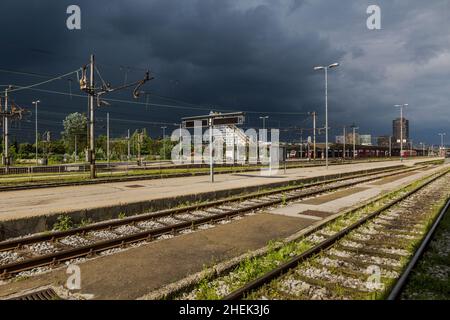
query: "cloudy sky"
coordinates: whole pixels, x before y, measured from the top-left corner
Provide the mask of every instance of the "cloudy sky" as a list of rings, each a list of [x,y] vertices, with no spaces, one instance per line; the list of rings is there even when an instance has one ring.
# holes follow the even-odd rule
[[[119,100],[97,111],[98,133],[104,133],[106,112],[110,112],[113,137],[125,136],[127,128],[146,128],[154,136],[160,135],[162,123],[176,123],[184,116],[206,114],[210,109],[247,111],[247,126],[256,127],[261,126],[260,116],[269,115],[269,126],[310,128],[312,123],[306,112],[318,111],[320,126],[324,121],[324,73],[312,71],[314,65],[340,62],[342,66],[329,72],[329,117],[333,136],[340,133],[344,125],[358,124],[362,133],[369,133],[375,136],[391,133],[392,121],[399,114],[393,104],[410,103],[405,115],[410,121],[410,131],[414,141],[439,144],[438,132],[447,130],[450,136],[450,1],[392,0],[387,1],[339,0],[115,0],[102,1],[2,0],[0,4],[2,37],[0,48],[0,85],[14,84],[19,86],[30,85],[76,70],[88,62],[90,53],[95,53],[99,72],[105,81],[117,85],[142,78],[145,70],[149,68],[156,78],[143,88],[147,93],[134,104],[130,90],[107,96]],[[86,98],[81,97],[76,74],[27,90],[15,92],[13,96],[18,105],[31,108],[32,99],[41,99],[39,119],[40,131],[48,130],[57,133],[62,130],[62,119],[70,112],[85,112],[87,105]],[[69,31],[66,26],[66,9],[72,3],[81,7],[81,30]],[[34,125],[32,116],[27,120],[14,124],[14,135],[18,138],[31,140],[34,136]],[[368,30],[366,8],[373,3],[381,7],[381,30]]]

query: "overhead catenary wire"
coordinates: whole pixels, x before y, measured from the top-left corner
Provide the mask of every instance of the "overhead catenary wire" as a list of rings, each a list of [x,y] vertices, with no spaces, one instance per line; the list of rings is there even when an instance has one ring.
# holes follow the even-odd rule
[[[240,111],[245,112],[251,114],[264,114],[287,115],[307,115],[309,112],[285,112],[263,111],[257,111],[242,109],[226,109],[222,107],[209,106],[209,107],[204,106],[202,107],[186,106],[150,103],[120,99],[108,98],[101,99],[110,102],[114,102],[131,104],[135,105],[150,106],[165,108],[178,109],[194,110],[209,111],[213,110],[218,111],[231,112]],[[22,87],[25,89],[40,92],[60,95],[77,97],[82,98],[88,98],[88,95],[78,94],[72,94],[65,92],[46,89],[39,89],[34,87]]]
[[[65,74],[46,80],[41,82],[26,86],[14,86],[13,84],[13,88],[7,91],[10,93],[13,93],[19,91],[32,89],[39,86],[58,80],[62,80],[61,79],[73,74],[78,73],[76,72],[80,71],[80,68]]]

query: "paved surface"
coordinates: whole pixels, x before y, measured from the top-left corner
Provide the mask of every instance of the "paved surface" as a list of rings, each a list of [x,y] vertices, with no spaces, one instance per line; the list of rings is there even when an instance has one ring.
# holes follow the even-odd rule
[[[263,213],[245,217],[225,225],[219,225],[213,228],[175,237],[171,239],[158,241],[111,255],[87,261],[79,264],[81,269],[82,289],[79,293],[97,299],[136,299],[156,289],[204,269],[204,265],[209,265],[238,256],[245,252],[263,247],[268,241],[286,237],[314,224],[319,224],[321,220],[334,213],[390,190],[409,183],[425,175],[431,174],[432,170],[424,171],[418,170],[413,174],[382,185],[365,184],[363,189],[349,188],[355,192],[340,193],[342,197],[319,202],[315,205],[305,204],[301,202],[267,210]],[[57,287],[64,286],[68,277],[64,268],[23,280],[0,285],[0,298],[32,288],[53,285]],[[439,170],[443,166],[432,169]]]
[[[381,179],[374,182],[369,182],[347,189],[303,200],[285,207],[277,208],[270,211],[270,213],[295,217],[310,214],[323,218],[327,216],[325,213],[332,214],[337,213],[355,205],[361,203],[384,193],[390,192],[402,186],[413,182],[421,178],[429,175],[434,171],[440,170],[444,167],[440,166],[429,170],[416,170],[409,173]],[[322,214],[307,213],[308,211],[317,212],[321,212]]]
[[[276,176],[268,177],[262,176],[257,172],[253,173],[216,175],[216,183],[210,184],[208,176],[176,178],[161,180],[150,180],[135,182],[126,182],[66,187],[4,192],[0,192],[0,221],[2,221],[76,210],[90,209],[156,199],[221,190],[293,180],[305,177],[311,177],[344,172],[348,172],[399,165],[401,161],[387,161],[383,162],[362,163],[346,165],[330,166],[328,171],[323,167],[289,169],[285,175],[282,169]],[[411,165],[418,161],[423,161],[423,158],[418,160],[405,160],[402,164]],[[131,187],[139,184],[139,188]]]

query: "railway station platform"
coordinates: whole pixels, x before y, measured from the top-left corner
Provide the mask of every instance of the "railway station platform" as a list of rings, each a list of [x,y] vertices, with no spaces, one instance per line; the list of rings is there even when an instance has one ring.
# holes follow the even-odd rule
[[[328,170],[324,167],[300,168],[288,169],[286,173],[280,168],[278,174],[271,176],[262,175],[258,172],[215,175],[215,183],[210,183],[208,176],[197,176],[159,180],[146,180],[135,182],[121,182],[91,185],[75,186],[0,192],[0,227],[1,239],[8,237],[49,230],[60,214],[67,214],[79,218],[90,218],[94,221],[117,217],[119,212],[130,213],[142,210],[144,204],[150,202],[155,204],[154,209],[164,209],[169,206],[186,202],[190,199],[199,199],[199,195],[205,195],[204,200],[217,194],[222,196],[233,189],[228,195],[237,195],[253,187],[263,188],[278,183],[286,183],[290,181],[348,173],[379,168],[386,168],[401,165],[411,166],[418,162],[424,162],[423,158],[414,160],[374,162],[329,166]],[[13,231],[9,235],[4,232],[15,228],[20,231]]]
[[[261,249],[271,240],[288,238],[293,236],[300,237],[307,229],[325,223],[328,217],[336,217],[344,211],[368,201],[383,192],[387,192],[408,184],[443,168],[442,166],[419,169],[393,177],[386,177],[374,182],[367,182],[357,187],[308,199],[279,208],[268,208],[259,213],[234,220],[227,224],[218,224],[212,228],[191,233],[179,235],[169,239],[155,241],[82,262],[78,264],[81,271],[81,289],[69,294],[64,287],[69,276],[66,272],[67,266],[17,281],[0,283],[0,299],[32,289],[38,289],[50,286],[63,296],[87,299],[145,299],[153,291],[201,271],[207,266],[236,258],[250,251]],[[306,214],[307,209],[322,214]],[[357,170],[362,168],[348,168],[347,170]],[[317,175],[322,170],[315,170]],[[205,182],[197,182],[202,186]],[[412,162],[406,164],[411,166]]]

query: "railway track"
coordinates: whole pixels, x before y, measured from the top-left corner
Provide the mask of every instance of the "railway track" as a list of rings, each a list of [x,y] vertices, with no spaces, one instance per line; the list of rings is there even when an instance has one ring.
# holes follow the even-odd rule
[[[446,278],[446,270],[449,266],[443,263],[448,256],[449,246],[448,236],[445,235],[445,228],[449,224],[444,222],[442,227],[441,224],[450,209],[450,199],[440,212],[412,258],[392,289],[388,297],[389,300],[408,299],[417,299],[417,296],[423,296],[429,298],[433,298],[436,294],[438,299],[448,299],[449,295],[449,291],[444,288],[449,285],[440,282]],[[414,271],[416,271],[415,277],[420,277],[421,272],[427,274],[427,279],[419,281],[416,279],[411,280],[416,284],[410,284],[411,279]],[[415,269],[421,259],[425,259],[424,263],[429,265],[426,267],[423,265],[419,267],[420,271]],[[434,239],[437,229],[443,227],[443,229],[437,239]],[[429,245],[435,240],[434,247],[428,252],[428,256],[423,257],[432,245]],[[423,282],[431,282],[431,285]],[[419,284],[420,289],[416,288]],[[440,270],[444,270],[441,274]]]
[[[317,242],[307,250],[297,255],[261,276],[222,297],[226,300],[249,299],[352,299],[397,298],[408,275],[430,238],[440,220],[441,215],[448,209],[450,196],[450,172],[446,170],[428,179],[422,184],[344,228],[333,233],[319,231],[313,235]]]
[[[381,172],[365,174],[327,181],[323,181],[301,186],[291,186],[281,189],[273,190],[186,207],[171,209],[94,224],[72,230],[42,234],[0,242],[0,276],[5,279],[36,268],[51,268],[65,261],[79,258],[83,258],[139,242],[171,237],[178,233],[192,232],[194,228],[208,228],[214,223],[225,223],[234,217],[256,211],[261,209],[347,188],[363,183],[410,172],[424,167],[416,167],[409,169],[388,169]]]

